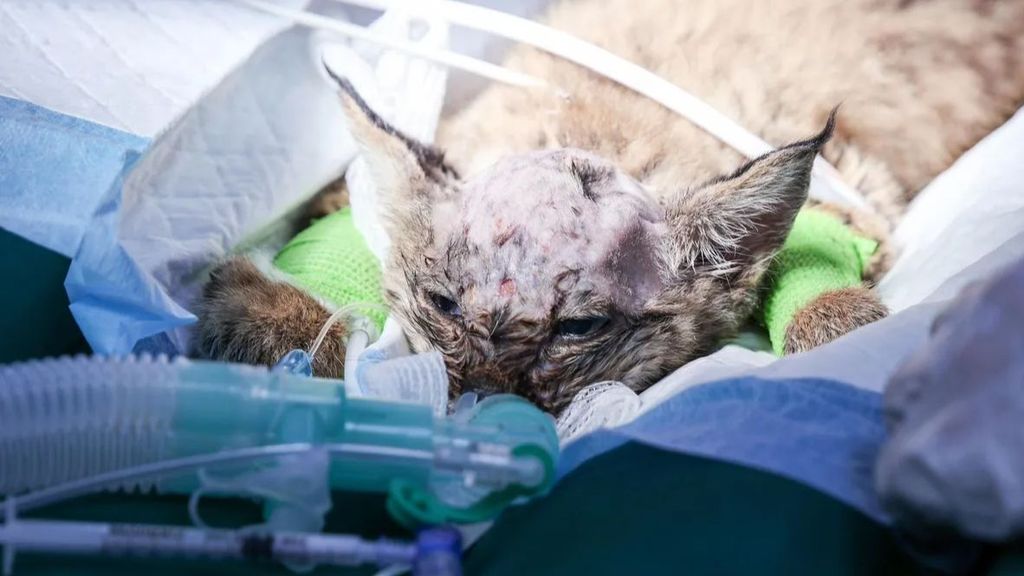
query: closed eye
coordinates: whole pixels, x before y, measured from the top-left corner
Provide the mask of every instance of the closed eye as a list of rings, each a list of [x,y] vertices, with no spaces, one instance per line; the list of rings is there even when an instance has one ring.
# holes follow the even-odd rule
[[[592,335],[597,332],[606,325],[610,320],[606,317],[586,317],[582,318],[573,318],[561,320],[557,328],[559,336],[570,338],[581,338]]]
[[[453,300],[447,297],[437,293],[430,293],[429,297],[434,306],[442,313],[451,317],[461,317],[462,313],[461,306]]]

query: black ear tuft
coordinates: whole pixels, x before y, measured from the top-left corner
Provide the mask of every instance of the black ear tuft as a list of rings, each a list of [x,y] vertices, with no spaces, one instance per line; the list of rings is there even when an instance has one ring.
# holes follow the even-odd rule
[[[423,143],[401,132],[385,120],[370,107],[347,78],[338,75],[324,63],[325,70],[338,86],[353,133],[365,148],[369,142],[381,142],[383,137],[387,137],[403,147],[411,154],[425,175],[443,181],[450,178],[458,180],[458,174],[445,160],[443,152],[437,148]]]
[[[712,179],[707,185],[732,179],[743,174],[753,166],[771,156],[784,151],[803,151],[812,150],[817,155],[821,150],[831,139],[834,132],[839,105],[837,105],[830,112],[827,118],[825,127],[815,136],[789,144],[745,163],[732,173]]]
[[[839,109],[841,105],[836,105],[830,112],[827,118],[826,124],[820,133],[815,136],[808,139],[791,144],[784,148],[795,147],[809,147],[819,152],[832,137],[834,133]]]

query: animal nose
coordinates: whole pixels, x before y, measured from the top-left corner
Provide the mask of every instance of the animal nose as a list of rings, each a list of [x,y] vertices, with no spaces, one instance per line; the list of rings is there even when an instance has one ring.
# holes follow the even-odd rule
[[[484,389],[473,389],[468,391],[464,392],[466,394],[470,393],[474,394],[477,401],[481,401],[490,396],[495,395],[500,393],[496,390]]]
[[[467,393],[471,392],[476,394],[478,399],[481,400],[489,396],[501,393],[501,391],[495,383],[485,378],[474,378],[464,382],[462,388],[463,393]]]
[[[480,312],[471,316],[471,320],[467,324],[468,331],[474,336],[480,340],[488,342],[492,340],[494,333],[494,316],[489,312]]]

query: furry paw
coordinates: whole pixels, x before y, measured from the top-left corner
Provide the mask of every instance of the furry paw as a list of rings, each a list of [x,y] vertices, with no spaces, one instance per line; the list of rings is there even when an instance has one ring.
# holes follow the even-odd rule
[[[304,215],[306,227],[314,221],[329,215],[349,205],[349,196],[346,183],[343,176],[337,180],[328,185],[318,192],[309,202],[305,209]]]
[[[196,341],[197,355],[211,359],[271,366],[293,348],[309,349],[330,314],[316,299],[300,289],[286,283],[271,280],[248,259],[240,257],[226,262],[213,271],[201,298]],[[340,378],[343,372],[345,350],[344,346],[345,326],[339,321],[331,329],[314,358],[314,374],[319,377]]]
[[[786,329],[784,349],[785,354],[803,352],[831,341],[855,329],[885,317],[889,312],[874,292],[864,287],[854,287],[824,293],[813,300],[796,314]]]

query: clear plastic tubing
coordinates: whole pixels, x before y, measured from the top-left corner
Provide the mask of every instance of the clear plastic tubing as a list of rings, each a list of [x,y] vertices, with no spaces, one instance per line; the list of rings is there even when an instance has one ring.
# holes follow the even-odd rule
[[[28,362],[0,367],[0,495],[11,495],[146,464],[233,449],[291,443],[330,444],[346,446],[331,459],[330,484],[334,489],[385,492],[396,477],[421,486],[448,486],[460,491],[471,476],[474,489],[498,490],[511,483],[540,487],[553,479],[544,475],[557,455],[557,443],[550,417],[515,399],[492,405],[473,422],[434,417],[429,406],[347,398],[343,382],[312,378],[250,366],[143,356],[119,358],[80,357]],[[122,483],[119,488],[188,493],[197,486],[195,477],[150,478]],[[534,446],[533,458],[518,457],[512,453],[524,446]]]
[[[350,392],[357,392],[361,390],[357,378],[357,368],[360,356],[366,348],[370,338],[368,332],[364,329],[359,329],[352,332],[347,343],[345,360],[344,365],[344,379]]]

